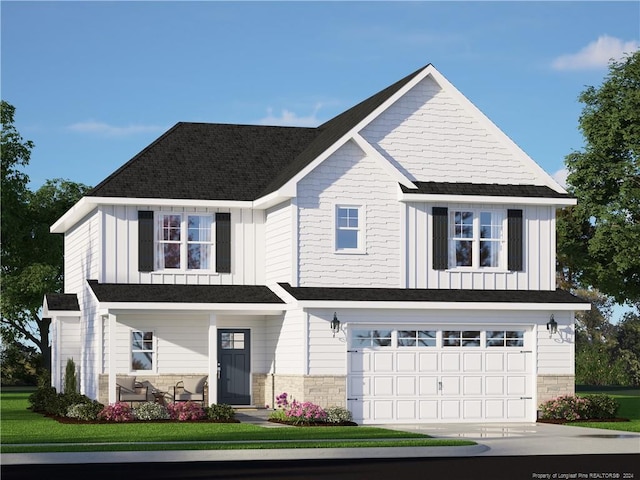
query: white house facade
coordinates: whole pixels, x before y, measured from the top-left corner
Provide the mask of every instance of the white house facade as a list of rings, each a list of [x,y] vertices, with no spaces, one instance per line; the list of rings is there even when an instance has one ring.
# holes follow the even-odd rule
[[[157,390],[167,391],[179,380],[208,376],[208,403],[269,407],[282,391],[299,400],[350,408],[357,423],[535,421],[539,403],[574,390],[574,313],[590,306],[555,286],[555,211],[576,201],[429,64],[317,128],[179,123],[89,192],[50,229],[65,236],[65,293],[45,296],[44,315],[52,319],[52,383],[60,389],[68,357],[79,366],[81,392],[104,403],[117,401],[116,378],[129,375]]]

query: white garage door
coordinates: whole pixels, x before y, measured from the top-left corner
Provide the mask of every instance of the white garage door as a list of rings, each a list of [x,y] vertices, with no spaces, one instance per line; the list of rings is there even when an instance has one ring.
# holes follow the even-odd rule
[[[469,422],[492,421],[535,421],[535,409],[533,403],[533,353],[527,344],[530,336],[523,328],[480,330],[477,327],[466,327],[437,330],[428,327],[412,329],[383,329],[355,327],[350,328],[349,341],[348,407],[358,423]]]

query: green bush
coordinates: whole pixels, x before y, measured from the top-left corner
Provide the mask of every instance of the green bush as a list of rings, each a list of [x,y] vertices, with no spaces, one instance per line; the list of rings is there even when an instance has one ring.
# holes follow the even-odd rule
[[[57,401],[57,392],[55,388],[51,386],[40,386],[36,391],[29,396],[28,400],[31,406],[30,408],[35,412],[43,413],[47,413]]]
[[[73,418],[81,420],[94,421],[98,419],[98,414],[104,409],[104,405],[96,401],[92,401],[88,403],[79,403],[71,405],[67,410],[66,416],[69,418]]]
[[[233,420],[235,416],[235,411],[230,405],[226,404],[211,404],[207,409],[207,417],[212,420],[222,421],[226,421]]]
[[[66,365],[65,371],[64,382],[64,393],[75,393],[78,391],[77,384],[77,379],[75,362],[72,358],[68,358]]]
[[[342,407],[334,406],[326,409],[326,422],[329,423],[337,424],[349,422],[352,422],[352,415],[350,411]]]
[[[616,417],[619,407],[619,402],[609,395],[601,394],[596,394],[592,395],[588,395],[584,397],[588,403],[587,416],[591,419],[610,419]]]
[[[162,420],[170,418],[169,413],[166,407],[157,403],[153,402],[146,402],[141,404],[133,409],[133,415],[135,419],[142,420]]]

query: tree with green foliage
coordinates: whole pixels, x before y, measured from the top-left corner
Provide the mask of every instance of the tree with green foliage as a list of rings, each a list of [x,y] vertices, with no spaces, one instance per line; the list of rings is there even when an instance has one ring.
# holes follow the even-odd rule
[[[28,165],[33,142],[23,140],[13,124],[15,107],[2,100],[2,143],[0,147],[2,154],[2,209],[1,213],[2,245],[1,251],[2,273],[2,284],[0,334],[6,344],[26,341],[31,342],[42,352],[43,366],[49,369],[50,361],[49,330],[50,320],[41,316],[41,308],[44,294],[50,292],[61,292],[63,288],[63,237],[49,233],[49,227],[81,198],[88,189],[85,185],[59,179],[49,180],[34,193],[28,189],[29,178],[21,169]]]
[[[579,97],[584,107],[578,123],[586,144],[583,151],[570,153],[566,158],[568,190],[578,199],[578,205],[559,217],[558,252],[563,268],[568,268],[582,286],[591,286],[614,298],[619,303],[640,303],[640,50],[620,60],[610,62],[609,73],[599,88],[589,86]]]

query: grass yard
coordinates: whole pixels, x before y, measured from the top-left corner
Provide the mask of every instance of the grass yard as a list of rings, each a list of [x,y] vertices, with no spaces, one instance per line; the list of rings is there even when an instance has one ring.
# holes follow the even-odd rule
[[[425,435],[368,427],[296,427],[266,428],[250,424],[196,423],[140,423],[64,424],[27,410],[29,392],[1,391],[1,453],[68,451],[93,451],[219,449],[276,448],[337,448],[393,446],[462,446],[476,444],[467,440],[435,439]]]
[[[627,389],[625,390],[603,390],[581,391],[576,394],[579,396],[583,396],[591,394],[606,394],[611,396],[619,402],[620,406],[617,417],[628,418],[630,422],[572,422],[570,425],[632,432],[640,432],[640,389],[631,390]]]

